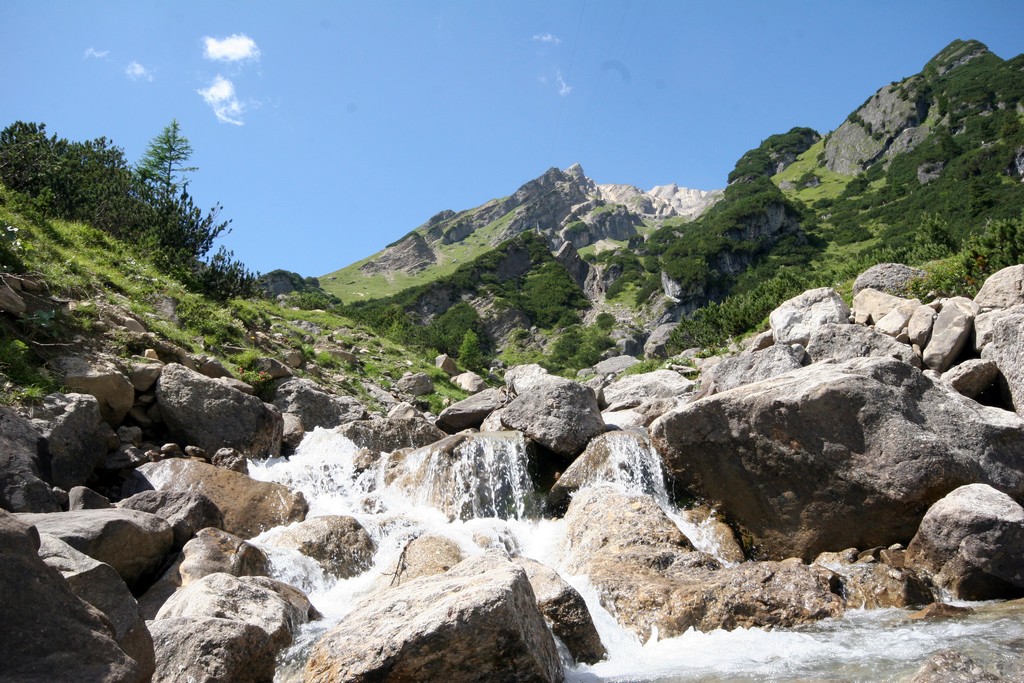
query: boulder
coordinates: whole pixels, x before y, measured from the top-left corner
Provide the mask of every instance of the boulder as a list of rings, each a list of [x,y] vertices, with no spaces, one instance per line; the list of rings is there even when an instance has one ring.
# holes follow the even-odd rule
[[[1018,414],[1024,416],[1024,309],[1018,312],[1001,316],[992,321],[991,340],[982,351],[982,359],[994,361],[1005,381],[1005,388],[1014,407]]]
[[[52,490],[42,477],[48,476],[49,458],[46,441],[34,428],[31,422],[5,406],[0,406],[0,508],[13,512],[55,512],[61,509]]]
[[[546,508],[548,512],[560,515],[565,512],[573,495],[582,487],[604,483],[618,483],[628,490],[653,495],[657,492],[664,494],[665,485],[658,455],[653,450],[647,437],[643,433],[632,431],[616,431],[602,434],[590,441],[584,452],[571,464],[552,486],[546,501]]]
[[[146,392],[153,388],[158,380],[164,366],[162,362],[141,357],[133,357],[131,362],[129,378],[131,383],[136,391],[142,393]]]
[[[894,338],[898,338],[907,331],[912,316],[922,305],[918,299],[905,299],[894,307],[880,319],[875,322],[875,329],[879,332]]]
[[[974,298],[974,303],[981,309],[1005,309],[1017,305],[1024,304],[1024,263],[1004,268],[989,277]]]
[[[123,651],[114,638],[114,629],[100,611],[78,598],[58,571],[46,565],[39,555],[40,537],[37,529],[0,510],[0,661],[4,680],[29,683],[89,681],[99,683],[139,683],[149,679],[142,666]]]
[[[333,428],[351,421],[362,419],[366,416],[366,409],[358,400],[349,396],[337,396],[328,393],[310,380],[302,378],[289,378],[278,384],[274,394],[273,404],[283,413],[291,413],[299,417],[305,430],[310,431],[316,427]]]
[[[537,364],[527,364],[512,367],[507,370],[504,377],[508,394],[513,397],[531,391],[534,386],[547,382],[553,376],[544,368]]]
[[[376,593],[359,603],[341,623],[317,642],[306,665],[304,680],[308,683],[344,680],[404,681],[419,680],[442,680],[452,683],[487,680],[518,681],[563,681],[564,676],[553,639],[540,612],[525,570],[501,556],[485,555],[468,558],[441,576],[422,577]]]
[[[965,297],[954,297],[943,302],[942,308],[934,322],[929,342],[924,349],[923,360],[926,366],[941,373],[946,371],[957,359],[966,347],[971,338],[974,318],[978,311],[977,305]]]
[[[124,581],[110,565],[95,560],[76,550],[56,537],[49,534],[40,534],[39,555],[47,565],[60,572],[74,594],[103,613],[114,630],[114,638],[121,649],[138,663],[144,676],[150,676],[154,670],[154,654],[153,641],[135,600]]]
[[[177,439],[212,453],[223,447],[233,447],[250,457],[274,456],[280,453],[283,425],[281,416],[277,409],[264,403],[258,398],[241,392],[176,363],[166,365],[157,384],[157,398],[161,415],[170,432]]]
[[[84,486],[75,486],[68,493],[68,511],[88,509],[106,509],[112,507],[108,498]]]
[[[520,393],[501,410],[501,422],[506,428],[518,430],[546,448],[560,455],[574,457],[583,451],[590,439],[603,432],[605,428],[594,391],[574,381],[552,376],[531,386],[526,393]]]
[[[167,521],[171,526],[174,537],[174,551],[180,550],[199,530],[209,527],[222,528],[224,523],[223,515],[215,503],[204,494],[196,491],[161,491],[154,490],[141,492],[119,502],[117,506],[123,509],[137,510],[157,515]]]
[[[854,549],[853,553],[825,553],[813,562],[835,573],[842,581],[842,593],[848,609],[911,608],[931,603],[934,598],[927,583],[914,570],[877,561],[869,556],[862,558]]]
[[[935,583],[946,590],[956,599],[981,600],[1020,597],[1024,594],[1024,509],[1009,496],[983,483],[959,487],[931,506],[921,522],[920,528],[907,548],[906,561],[908,565],[930,575]]]
[[[423,413],[409,402],[402,402],[394,404],[388,411],[386,417],[394,419],[409,419],[424,418]]]
[[[987,670],[968,656],[950,649],[945,649],[932,653],[927,658],[907,681],[907,683],[994,683],[1008,679]]]
[[[56,394],[47,395],[41,404],[32,410],[33,424],[46,439],[50,455],[51,480],[54,485],[66,490],[86,483],[93,471],[106,457],[108,449],[104,428],[109,429],[108,425],[102,422],[99,402],[93,396],[86,394]]]
[[[435,534],[424,534],[413,539],[407,543],[389,572],[384,572],[384,578],[388,579],[389,586],[396,586],[422,576],[432,576],[445,573],[464,559],[465,555],[457,543],[449,538]]]
[[[53,535],[76,550],[98,561],[110,565],[130,588],[137,589],[153,578],[173,546],[173,533],[167,522],[158,516],[144,512],[115,508],[95,510],[79,510],[67,512],[18,515],[21,521],[33,525],[42,533]]]
[[[932,305],[922,305],[914,311],[907,325],[907,332],[910,344],[920,353],[926,346],[930,338],[934,322],[937,316],[937,311]]]
[[[770,378],[797,368],[801,367],[801,359],[793,349],[786,345],[773,345],[763,350],[741,354],[724,358],[701,376],[701,386],[695,397],[711,395],[750,383]]]
[[[1000,374],[997,364],[993,360],[979,359],[970,359],[951,368],[941,376],[942,381],[948,384],[959,393],[970,398],[976,398],[991,387]]]
[[[872,289],[889,294],[899,296],[905,295],[911,282],[916,278],[920,278],[926,275],[925,271],[896,263],[880,263],[869,268],[857,277],[853,286],[854,295],[865,289]]]
[[[326,574],[338,578],[349,578],[365,571],[371,566],[376,547],[375,542],[357,520],[348,516],[331,515],[311,518],[275,533],[268,542],[279,547],[295,550],[319,563]]]
[[[266,554],[259,548],[227,532],[214,528],[203,528],[185,546],[182,552],[183,557],[177,570],[180,578],[179,586],[185,586],[205,576],[217,573],[225,573],[234,576],[268,576],[270,571],[270,562]]]
[[[643,352],[645,358],[667,358],[667,344],[678,323],[664,323],[655,328],[644,343]]]
[[[692,393],[696,387],[696,383],[684,377],[674,370],[661,369],[650,372],[626,376],[606,386],[603,391],[608,410],[618,410],[635,407],[652,399],[666,398],[673,399]]]
[[[1013,495],[1024,496],[1024,421],[1011,413],[982,405],[940,387],[915,368],[892,358],[863,358],[832,364],[814,364],[775,378],[696,401],[660,418],[651,427],[652,440],[677,488],[719,504],[730,519],[744,529],[766,558],[802,557],[807,560],[836,547],[874,547],[908,542],[930,504],[964,483],[987,482]]]
[[[839,361],[864,357],[892,357],[920,368],[920,360],[909,345],[900,342],[890,336],[860,325],[840,324],[824,324],[815,330],[812,334],[807,347],[807,353],[815,363],[828,359]]]
[[[337,433],[347,438],[360,448],[366,448],[377,453],[385,452],[389,453],[404,448],[422,448],[446,437],[445,433],[422,418],[405,419],[389,418],[378,418],[367,420],[359,420],[347,423],[336,429]]]
[[[90,394],[97,399],[102,419],[114,427],[118,426],[133,406],[135,398],[135,390],[132,384],[122,372],[110,362],[99,359],[87,359],[75,356],[64,356],[51,361],[50,365],[60,383],[73,391]]]
[[[820,288],[807,291],[783,303],[770,314],[769,318],[775,344],[800,344],[806,346],[811,334],[819,325],[827,323],[845,323],[849,321],[850,309],[835,290],[828,288]]]
[[[562,547],[566,570],[576,574],[585,573],[598,592],[602,603],[624,627],[646,640],[656,628],[660,637],[674,637],[692,628],[703,631],[756,627],[787,627],[842,614],[842,599],[833,593],[832,575],[794,562],[749,562],[726,568],[708,554],[697,552],[677,527],[649,496],[628,496],[603,486],[579,490],[566,513],[566,533]]]
[[[641,362],[634,357],[627,355],[619,355],[598,362],[594,367],[594,372],[598,375],[618,375]]]
[[[909,300],[873,289],[868,288],[860,291],[854,296],[852,311],[855,323],[859,325],[867,325],[876,324],[897,307],[907,307]]]
[[[157,614],[156,620],[180,617],[230,619],[258,626],[270,636],[272,648],[277,652],[290,645],[299,626],[320,616],[302,593],[286,584],[264,577],[243,576],[237,577],[224,573],[214,573],[193,581],[169,598]]]
[[[247,539],[274,527],[304,519],[309,506],[301,492],[294,492],[280,484],[258,481],[240,473],[191,460],[172,459],[143,465],[136,470],[126,486],[138,491],[153,489],[160,491],[196,492],[205,495],[219,508],[223,516],[224,530]]]
[[[496,389],[487,389],[443,409],[437,419],[436,426],[452,434],[456,433],[465,429],[479,427],[487,416],[504,405],[508,395],[504,390]]]
[[[536,598],[539,609],[551,626],[553,632],[569,650],[576,662],[593,664],[607,657],[607,651],[601,640],[583,597],[553,569],[532,559],[520,557],[512,560],[525,569]]]
[[[422,372],[420,373],[409,373],[397,380],[396,387],[400,392],[414,396],[420,396],[430,394],[434,392],[434,382],[429,376]]]
[[[267,683],[274,679],[276,650],[269,634],[259,626],[231,619],[194,617],[163,618],[149,623],[155,647],[156,667],[152,683],[178,683],[185,681],[200,683]]]
[[[222,448],[217,450],[210,459],[210,464],[225,469],[248,475],[248,459],[234,448]],[[287,423],[287,413],[285,422]]]
[[[456,362],[451,357],[446,354],[441,354],[436,357],[435,362],[435,366],[443,371],[450,376],[456,376],[459,372]]]
[[[282,414],[282,454],[288,455],[293,454],[297,449],[305,436],[306,431],[301,419],[298,415],[286,412]]]
[[[465,372],[451,377],[452,384],[471,394],[476,394],[488,388],[486,381],[476,373],[472,372]]]

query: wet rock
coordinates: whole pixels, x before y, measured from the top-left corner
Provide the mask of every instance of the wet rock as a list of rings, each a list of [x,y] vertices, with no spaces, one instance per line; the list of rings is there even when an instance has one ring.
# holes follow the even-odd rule
[[[774,339],[776,344],[790,345],[796,343],[806,346],[812,332],[819,326],[826,323],[847,323],[850,315],[850,309],[832,288],[820,288],[807,291],[783,303],[770,314],[769,318]]]
[[[962,484],[983,481],[1019,496],[1024,492],[1024,422],[1009,412],[987,407],[939,387],[915,368],[891,358],[865,358],[833,364],[814,364],[790,373],[691,403],[657,420],[651,427],[652,442],[663,458],[666,471],[681,489],[719,504],[731,520],[744,530],[767,558],[803,557],[806,561],[831,548],[887,546],[911,538],[929,505]]]
[[[13,515],[0,511],[0,616],[0,659],[3,677],[10,681],[87,681],[101,683],[140,683],[147,679],[144,669],[120,648],[114,638],[114,629],[98,610],[77,597],[57,570],[48,567],[38,553],[40,538],[36,529],[20,521]]]
[[[156,669],[152,683],[177,683],[184,681],[199,683],[268,683],[274,679],[276,650],[269,634],[259,626],[231,619],[215,618],[176,617],[153,621],[150,625],[155,647]]]
[[[154,489],[161,491],[192,491],[205,495],[219,508],[223,516],[224,530],[247,539],[274,527],[304,519],[308,506],[303,495],[279,484],[258,481],[240,473],[191,460],[174,459],[143,465],[136,470],[129,482],[135,491]]]
[[[457,543],[446,537],[434,534],[424,534],[413,539],[406,545],[393,567],[384,576],[387,586],[396,586],[422,576],[432,576],[445,573],[464,559],[465,555]]]
[[[298,627],[319,616],[306,597],[298,590],[273,579],[249,576],[237,577],[224,573],[214,573],[193,581],[169,598],[157,614],[156,620],[180,617],[229,619],[258,626],[270,636],[271,644],[276,652],[290,645]]]
[[[553,640],[541,614],[525,571],[505,558],[489,555],[471,557],[442,575],[415,579],[395,588],[377,592],[356,606],[353,612],[316,644],[306,666],[304,680],[308,683],[343,680],[405,681],[410,680],[442,680],[454,683],[485,680],[518,681],[563,681],[564,675]]]
[[[232,448],[221,448],[216,451],[210,460],[210,464],[225,469],[248,475],[248,459],[236,449]]]
[[[908,683],[985,683],[1006,680],[986,670],[969,657],[953,650],[945,649],[931,654],[912,676],[908,679]]]
[[[353,442],[360,448],[366,448],[378,453],[383,452],[389,453],[402,448],[419,448],[429,445],[446,437],[446,433],[442,431],[422,418],[407,419],[389,418],[377,418],[369,420],[357,420],[341,426],[336,431]]]
[[[269,542],[277,546],[295,550],[317,561],[327,574],[339,578],[347,578],[360,574],[370,567],[377,546],[366,530],[353,517],[332,515],[311,518],[275,533]]]
[[[270,561],[262,550],[236,536],[216,528],[204,528],[197,533],[195,537],[186,544],[183,550],[183,558],[177,570],[180,578],[178,586],[184,586],[210,574],[223,573],[238,577],[243,576],[267,576],[270,571]]]
[[[857,556],[844,558],[826,557],[833,554],[820,555],[813,564],[827,568],[839,576],[843,585],[843,596],[848,609],[906,608],[928,604],[933,600],[933,596],[926,582],[913,570],[874,561],[859,561]]]
[[[601,640],[583,597],[553,569],[534,560],[520,557],[513,560],[525,569],[535,595],[539,609],[551,625],[552,631],[566,645],[576,662],[593,664],[605,658],[608,652]]]
[[[930,507],[907,550],[906,564],[932,576],[933,581],[957,599],[980,600],[1019,597],[1024,594],[1024,509],[1009,496],[983,484],[972,484],[956,489]]]
[[[167,522],[158,516],[134,510],[112,508],[100,510],[78,510],[70,512],[19,515],[20,521],[36,526],[40,533],[51,534],[81,553],[112,566],[130,588],[137,589],[154,576],[173,545],[173,533]]]
[[[273,403],[283,413],[290,413],[299,416],[305,431],[310,431],[316,427],[333,428],[351,421],[362,419],[366,416],[366,408],[357,400],[349,396],[340,396],[329,394],[310,380],[302,378],[289,378],[278,385],[275,391]]]
[[[136,602],[124,581],[111,566],[93,559],[73,548],[56,537],[49,534],[40,534],[39,555],[48,566],[59,571],[74,594],[103,613],[114,629],[114,639],[122,650],[138,663],[143,677],[151,675],[154,669],[154,651],[152,639]]]

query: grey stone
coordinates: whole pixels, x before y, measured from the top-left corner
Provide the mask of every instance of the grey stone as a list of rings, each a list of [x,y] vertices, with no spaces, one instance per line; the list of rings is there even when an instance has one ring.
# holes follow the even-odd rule
[[[742,353],[738,355],[726,357],[701,376],[701,386],[695,398],[711,395],[750,383],[767,379],[800,367],[801,360],[791,347],[784,345],[774,345],[760,351]]]
[[[403,448],[420,448],[445,438],[447,434],[422,418],[407,419],[387,418],[378,418],[369,420],[357,420],[343,425],[336,430],[339,434],[347,438],[361,448],[366,448],[377,453],[385,452],[390,453]]]
[[[338,578],[351,578],[369,569],[376,549],[376,544],[365,529],[351,516],[330,515],[311,518],[276,532],[269,541],[274,545],[295,550],[319,563],[326,574]]]
[[[57,512],[60,507],[50,487],[43,479],[44,469],[48,469],[49,457],[46,442],[29,421],[5,406],[0,406],[0,508],[15,512]]]
[[[134,405],[135,391],[133,385],[128,379],[113,363],[100,359],[87,359],[75,356],[63,356],[50,362],[52,369],[63,385],[74,391],[93,395],[98,401],[102,419],[116,428]]]
[[[420,396],[429,394],[434,392],[434,384],[432,379],[424,373],[411,373],[403,376],[396,383],[396,388],[401,392],[415,396]]]
[[[290,378],[276,386],[273,403],[283,413],[292,413],[299,417],[305,430],[310,431],[317,427],[329,429],[354,420],[363,419],[366,415],[366,409],[358,400],[349,396],[337,396],[328,393],[310,380],[302,378]]]
[[[993,360],[970,359],[954,367],[942,374],[941,379],[959,393],[970,398],[975,398],[987,390],[1000,375],[997,364]]]
[[[504,405],[508,396],[506,392],[495,388],[482,391],[466,399],[455,403],[441,411],[435,425],[449,433],[455,433],[468,428],[480,427],[484,419],[490,414]]]
[[[915,279],[926,275],[925,271],[896,263],[879,263],[869,268],[857,277],[853,286],[854,295],[865,289],[871,289],[897,296],[905,296],[911,282]]]
[[[807,347],[807,353],[816,363],[828,359],[839,361],[865,357],[891,357],[913,366],[920,367],[920,360],[911,347],[873,329],[859,325],[825,324],[816,329],[812,335]]]
[[[153,491],[141,491],[117,503],[118,508],[136,510],[157,515],[171,525],[174,537],[174,551],[180,550],[199,530],[209,527],[222,528],[224,523],[223,515],[215,503],[205,495],[197,491]]]
[[[987,279],[974,299],[974,303],[981,309],[1005,309],[1017,305],[1024,304],[1024,264],[1018,264],[1003,269],[993,274]]]
[[[811,334],[819,325],[827,323],[844,323],[849,321],[850,310],[835,290],[828,288],[820,288],[807,291],[783,303],[770,314],[769,318],[775,344],[807,344]]]
[[[100,428],[102,421],[99,403],[93,396],[84,394],[58,394],[46,395],[42,404],[33,409],[33,422],[39,432],[46,438],[50,456],[51,479],[54,485],[66,490],[76,486],[85,484],[94,470],[106,457],[108,450],[105,434]]]
[[[255,625],[231,619],[217,618],[179,617],[152,621],[150,626],[155,646],[156,668],[152,683],[179,683],[183,681],[198,683],[267,683],[274,679],[276,651],[270,635],[263,629]]]
[[[668,398],[675,399],[692,393],[696,387],[696,383],[672,370],[662,369],[646,373],[633,374],[619,379],[605,387],[603,391],[608,410],[618,410],[636,407],[652,399]]]
[[[594,392],[581,384],[563,378],[549,377],[530,386],[525,394],[521,392],[502,409],[500,420],[505,427],[520,431],[546,448],[561,455],[573,457],[582,452],[591,438],[603,432],[605,428]]]
[[[956,360],[967,346],[973,330],[973,320],[978,311],[978,307],[971,300],[964,297],[955,297],[944,301],[942,309],[934,322],[930,340],[924,349],[923,360],[926,366],[941,373],[948,369]]]
[[[982,358],[995,362],[1005,381],[1010,400],[1018,414],[1024,415],[1024,309],[1018,312],[1001,316],[992,321],[991,334],[991,341],[982,351]]]
[[[225,573],[235,576],[267,576],[270,572],[270,562],[266,554],[259,548],[234,535],[219,529],[209,527],[200,530],[184,547],[182,553],[183,557],[177,569],[179,577],[178,586],[185,586],[207,575],[218,573]]]

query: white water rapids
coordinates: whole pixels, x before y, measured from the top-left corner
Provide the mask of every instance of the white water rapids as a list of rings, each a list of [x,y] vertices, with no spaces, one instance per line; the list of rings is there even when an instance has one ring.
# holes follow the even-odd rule
[[[527,468],[526,444],[521,436],[508,433],[481,436],[458,445],[454,461],[424,449],[404,460],[385,455],[375,467],[359,472],[356,445],[333,432],[319,429],[308,434],[295,456],[250,464],[250,475],[302,491],[310,505],[309,516],[349,515],[359,520],[379,546],[371,569],[346,581],[326,578],[315,561],[273,545],[274,529],[252,540],[271,556],[274,577],[302,588],[325,618],[303,627],[279,668],[276,681],[300,681],[303,663],[313,642],[347,615],[362,597],[389,584],[391,570],[408,541],[427,532],[455,540],[465,555],[481,553],[488,547],[500,547],[511,553],[533,558],[555,569],[584,596],[610,657],[593,666],[577,666],[566,660],[566,680],[581,683],[601,681],[900,681],[910,675],[931,652],[951,647],[990,667],[1018,660],[1024,650],[1024,612],[981,608],[971,618],[933,622],[908,621],[903,610],[848,611],[846,616],[797,629],[688,632],[676,638],[643,642],[618,626],[584,576],[567,575],[558,552],[564,532],[563,521],[540,519]],[[625,439],[612,452],[617,461],[608,483],[626,492],[650,494],[699,549],[714,553],[715,547],[700,527],[687,522],[673,505],[665,489],[658,455]]]

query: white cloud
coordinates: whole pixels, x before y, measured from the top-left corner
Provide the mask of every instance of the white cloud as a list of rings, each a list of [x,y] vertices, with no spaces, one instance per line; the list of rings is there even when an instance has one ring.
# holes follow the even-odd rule
[[[203,99],[212,109],[219,121],[240,126],[244,124],[241,117],[245,110],[245,106],[237,99],[233,83],[228,79],[218,75],[208,88],[197,90]]]
[[[210,36],[204,37],[204,57],[211,60],[233,62],[259,59],[261,53],[254,40],[243,34],[235,34],[219,40]]]
[[[540,42],[558,46],[562,40],[550,33],[546,33],[544,34],[537,34],[533,36],[533,41]]]
[[[573,86],[568,85],[564,79],[562,74],[559,69],[556,73],[556,77],[557,83],[559,87],[559,96],[566,96],[570,94],[573,90]]]
[[[124,70],[128,78],[133,81],[142,80],[153,81],[153,74],[137,61],[132,61]]]
[[[93,58],[102,59],[107,57],[110,51],[99,51],[92,47],[90,47],[85,50],[84,54],[84,58]]]

